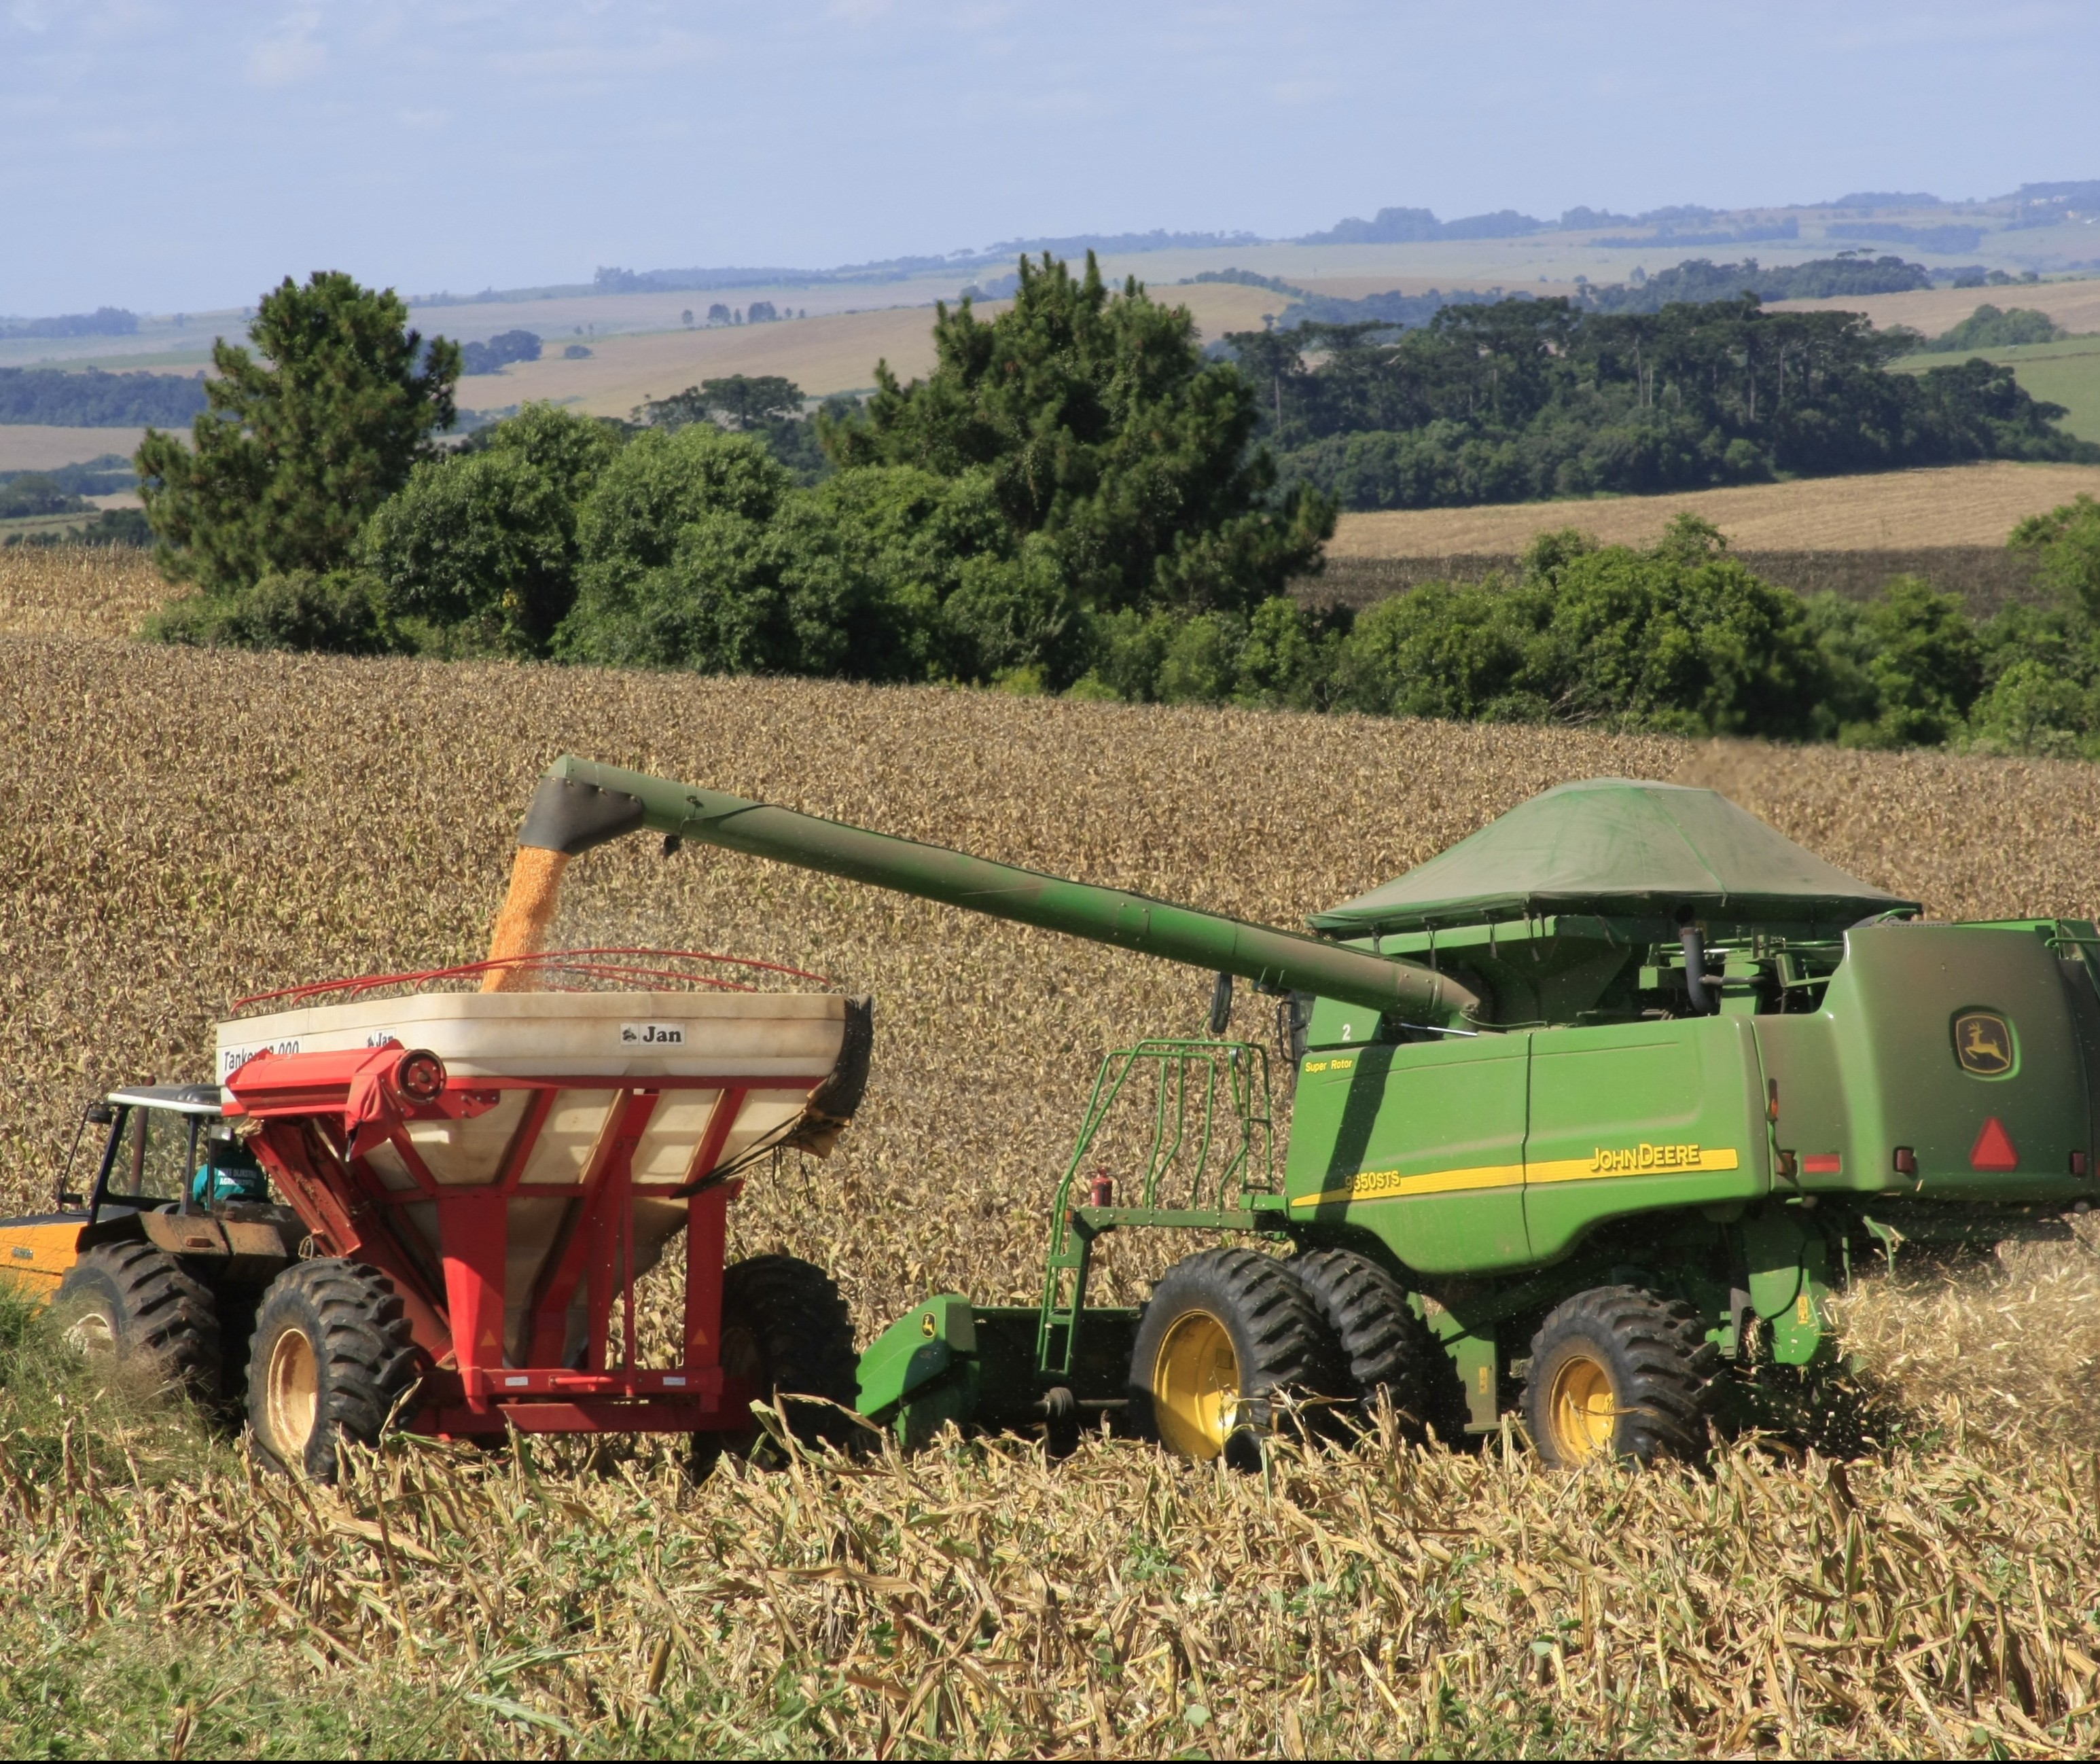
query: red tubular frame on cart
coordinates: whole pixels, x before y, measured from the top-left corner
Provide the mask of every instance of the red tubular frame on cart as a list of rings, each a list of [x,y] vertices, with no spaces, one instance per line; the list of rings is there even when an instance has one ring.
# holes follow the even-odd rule
[[[523,1175],[559,1090],[606,1087],[602,1078],[547,1077],[453,1082],[427,1105],[402,1096],[391,1081],[405,1050],[395,1043],[338,1053],[258,1054],[227,1078],[233,1116],[254,1118],[258,1153],[325,1253],[364,1260],[380,1269],[403,1296],[424,1366],[423,1405],[415,1424],[435,1433],[488,1435],[512,1425],[524,1431],[693,1431],[740,1427],[757,1389],[725,1376],[718,1363],[727,1207],[743,1184],[732,1180],[686,1192],[719,1163],[751,1084],[748,1079],[690,1078],[648,1089],[623,1087],[580,1186],[523,1184]],[[633,1366],[633,1156],[665,1089],[714,1088],[718,1102],[682,1183],[650,1183],[642,1192],[687,1200],[684,1365],[661,1370]],[[456,1188],[435,1180],[406,1130],[408,1122],[478,1116],[512,1088],[534,1092],[490,1184]],[[576,1203],[531,1300],[515,1344],[505,1340],[510,1199],[542,1189]],[[583,1370],[560,1365],[575,1291],[586,1281],[589,1330]],[[435,1205],[441,1252],[432,1259],[400,1210],[416,1203]],[[382,1182],[366,1154],[387,1144],[416,1186],[397,1193]],[[614,1304],[620,1306],[621,1338],[616,1367],[611,1339]],[[507,1352],[522,1346],[526,1364],[510,1365]]]

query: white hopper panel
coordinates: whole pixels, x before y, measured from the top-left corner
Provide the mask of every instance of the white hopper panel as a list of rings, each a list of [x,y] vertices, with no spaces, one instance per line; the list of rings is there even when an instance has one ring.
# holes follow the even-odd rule
[[[848,1001],[838,995],[728,992],[427,994],[298,1007],[218,1025],[217,1074],[221,1082],[255,1052],[342,1052],[397,1039],[406,1047],[430,1049],[458,1077],[564,1077],[633,1079],[717,1077],[807,1088],[830,1073],[841,1051]]]

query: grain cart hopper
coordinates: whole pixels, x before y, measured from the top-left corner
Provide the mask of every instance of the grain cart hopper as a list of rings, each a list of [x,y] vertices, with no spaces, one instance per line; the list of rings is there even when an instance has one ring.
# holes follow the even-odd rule
[[[525,1431],[692,1433],[701,1460],[752,1430],[751,1401],[805,1394],[823,1403],[788,1405],[805,1431],[836,1431],[855,1395],[852,1329],[834,1285],[816,1268],[782,1255],[724,1265],[726,1217],[748,1166],[774,1147],[827,1151],[858,1105],[870,1047],[867,1002],[828,994],[778,993],[695,976],[693,963],[657,951],[525,952],[443,972],[305,987],[218,1025],[218,1083],[114,1094],[88,1111],[104,1140],[91,1177],[61,1184],[59,1213],[0,1226],[0,1244],[66,1308],[75,1334],[135,1356],[201,1399],[230,1402],[242,1391],[257,1445],[273,1463],[332,1479],[339,1436],[371,1441],[392,1413],[418,1429],[463,1438]],[[645,1365],[638,1348],[636,1286],[682,1236],[686,1271],[679,1342],[668,1364]],[[544,975],[565,982],[655,981],[652,990],[524,990]]]
[[[861,1409],[915,1440],[943,1422],[1061,1427],[1104,1410],[1193,1458],[1242,1454],[1290,1388],[1349,1405],[1384,1400],[1417,1430],[1489,1431],[1512,1409],[1549,1461],[1698,1453],[1727,1369],[1827,1360],[1833,1286],[1906,1238],[1992,1240],[2053,1228],[2093,1194],[2093,1087],[2100,1073],[2100,939],[2086,923],[1921,924],[1918,907],[1843,874],[1710,790],[1604,778],[1550,790],[1396,880],[1313,917],[1308,937],[1026,871],[568,757],[542,781],[518,858],[521,888],[547,887],[568,855],[641,827],[818,870],[1217,971],[1211,1039],[1147,1041],[1108,1056],[1056,1197],[1040,1303],[996,1308],[942,1294],[898,1321],[861,1356]],[[1294,1254],[1205,1247],[1177,1263],[1139,1310],[1088,1304],[1089,1258],[1103,1236],[1136,1229],[1251,1234]],[[1232,975],[1278,995],[1296,1084],[1287,1156],[1274,1163],[1265,1047],[1226,1039]],[[1117,1119],[1135,1111],[1145,1131],[1118,1139]]]

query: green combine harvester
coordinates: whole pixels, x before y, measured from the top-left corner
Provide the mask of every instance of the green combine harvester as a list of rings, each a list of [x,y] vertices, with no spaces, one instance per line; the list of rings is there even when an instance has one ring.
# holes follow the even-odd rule
[[[1144,1040],[1105,1059],[1055,1197],[1040,1303],[990,1307],[943,1293],[897,1321],[860,1358],[858,1408],[914,1444],[945,1427],[1046,1428],[1054,1442],[1104,1417],[1190,1458],[1248,1462],[1268,1430],[1304,1418],[1392,1411],[1418,1439],[1489,1433],[1513,1410],[1546,1461],[1699,1455],[1712,1418],[1764,1367],[1828,1364],[1833,1289],[1908,1240],[1984,1243],[2053,1231],[2091,1202],[2100,1045],[2100,937],[2087,922],[1922,923],[1919,908],[1843,874],[1710,790],[1607,778],[1550,790],[1396,880],[1311,918],[1308,937],[1040,874],[569,757],[541,782],[520,845],[569,855],[640,828],[787,862],[1184,963],[1216,973],[1209,1038]],[[1089,1304],[1089,1268],[1102,1237],[1140,1229],[1213,1240],[1174,1264],[1140,1309]],[[1268,1046],[1228,1038],[1234,977],[1273,997],[1295,1091],[1287,1150],[1275,1144]]]

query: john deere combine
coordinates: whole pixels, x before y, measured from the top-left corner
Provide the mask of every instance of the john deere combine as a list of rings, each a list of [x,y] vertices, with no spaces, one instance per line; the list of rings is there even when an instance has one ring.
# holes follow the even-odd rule
[[[521,839],[520,874],[640,828],[805,867],[1216,971],[1211,1039],[1143,1041],[1106,1059],[1054,1201],[1041,1302],[1012,1308],[942,1294],[893,1325],[861,1357],[860,1409],[915,1441],[945,1422],[1070,1429],[1103,1412],[1194,1458],[1245,1454],[1293,1395],[1341,1408],[1388,1402],[1418,1433],[1489,1431],[1512,1409],[1548,1460],[1696,1454],[1724,1368],[1817,1364],[1832,1355],[1828,1297],[1862,1262],[1910,1238],[2002,1238],[2090,1201],[2100,1045],[2099,937],[2089,923],[1922,924],[1918,908],[1838,871],[1711,791],[1604,778],[1551,790],[1394,882],[1312,917],[1306,937],[1015,868],[606,766],[564,758],[543,782]],[[1167,1229],[1215,1240],[1173,1266],[1140,1310],[1088,1303],[1090,1259],[1107,1234]],[[1225,1035],[1234,976],[1274,996],[1296,1086],[1288,1149],[1277,1164],[1266,1046]]]

